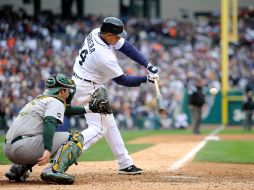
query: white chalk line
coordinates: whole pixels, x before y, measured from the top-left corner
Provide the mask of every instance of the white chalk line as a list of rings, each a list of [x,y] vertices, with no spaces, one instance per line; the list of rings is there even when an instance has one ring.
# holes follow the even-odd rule
[[[169,171],[175,171],[185,164],[185,163],[196,155],[206,144],[209,140],[218,140],[220,139],[216,136],[215,136],[219,131],[223,130],[223,126],[221,126],[219,127],[206,137],[196,146],[190,151],[180,159],[178,160],[170,166]]]
[[[188,176],[167,176],[164,178],[175,179],[198,179],[198,177]]]

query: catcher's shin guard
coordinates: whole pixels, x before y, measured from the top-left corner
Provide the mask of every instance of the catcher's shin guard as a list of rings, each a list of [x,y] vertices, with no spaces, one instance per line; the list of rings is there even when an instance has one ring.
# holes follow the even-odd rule
[[[77,164],[77,159],[80,155],[82,153],[83,145],[83,136],[77,132],[71,134],[69,140],[64,144],[62,146],[58,151],[54,157],[52,165],[47,169],[42,172],[41,176],[42,180],[50,182],[55,182],[61,184],[70,184],[74,183],[74,177],[65,173],[69,167],[70,166],[74,163]]]
[[[10,170],[5,173],[5,176],[10,180],[15,180],[17,182],[25,182],[27,177],[28,179],[29,177],[29,175],[32,170],[32,165],[23,165],[13,164],[10,169]]]

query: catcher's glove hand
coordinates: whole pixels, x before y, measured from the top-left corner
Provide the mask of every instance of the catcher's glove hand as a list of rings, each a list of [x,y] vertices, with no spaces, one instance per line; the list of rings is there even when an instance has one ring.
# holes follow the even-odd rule
[[[91,96],[91,100],[89,102],[89,109],[93,112],[97,113],[110,114],[112,113],[111,107],[110,107],[106,90],[105,88],[99,87]]]

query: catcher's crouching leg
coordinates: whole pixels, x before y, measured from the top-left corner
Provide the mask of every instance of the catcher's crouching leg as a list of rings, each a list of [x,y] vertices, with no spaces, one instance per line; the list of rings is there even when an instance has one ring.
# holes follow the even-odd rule
[[[74,163],[77,164],[77,159],[80,155],[82,152],[83,146],[83,142],[84,140],[82,135],[77,132],[70,134],[70,137],[68,141],[60,147],[53,159],[53,160],[52,164],[41,173],[41,179],[48,182],[54,182],[60,184],[73,184],[75,179],[74,176],[65,173],[69,167],[70,166]]]

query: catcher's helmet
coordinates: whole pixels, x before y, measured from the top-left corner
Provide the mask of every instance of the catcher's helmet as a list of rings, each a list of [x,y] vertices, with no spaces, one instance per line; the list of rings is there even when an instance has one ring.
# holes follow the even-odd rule
[[[101,33],[111,33],[119,36],[125,38],[127,37],[127,33],[124,29],[124,23],[119,19],[115,17],[106,17],[103,21],[103,22],[100,28]]]
[[[44,93],[44,95],[55,95],[62,89],[67,89],[69,93],[69,95],[66,101],[67,104],[70,103],[73,97],[76,90],[76,86],[73,80],[67,77],[63,74],[53,74],[47,79],[45,83],[46,89],[46,90]]]

